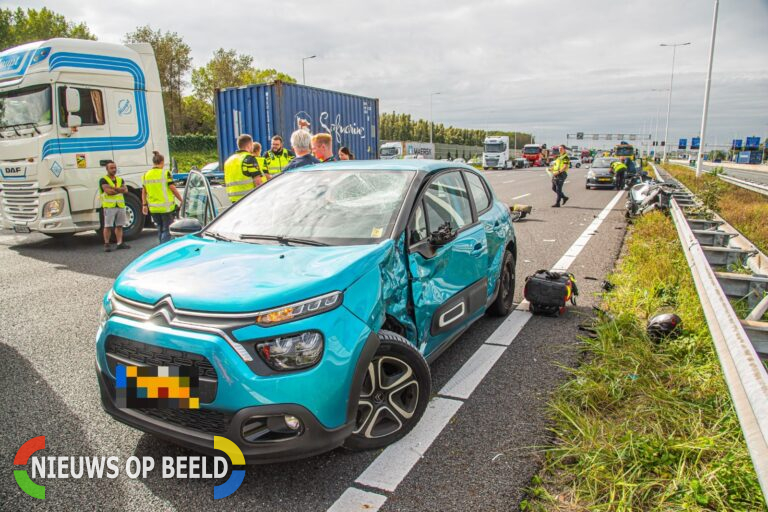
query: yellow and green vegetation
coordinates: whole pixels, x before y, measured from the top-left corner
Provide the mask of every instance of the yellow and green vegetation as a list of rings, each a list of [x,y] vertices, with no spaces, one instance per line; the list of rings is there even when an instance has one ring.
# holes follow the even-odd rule
[[[675,178],[707,202],[707,206],[714,210],[763,252],[768,252],[768,200],[761,194],[721,181],[716,174],[707,173],[698,178],[690,167],[673,164],[666,164],[662,166]]]
[[[520,505],[525,510],[765,510],[762,495],[701,309],[689,269],[671,220],[657,211],[640,218],[631,226],[620,263],[608,280],[614,287],[603,295],[602,310],[594,324],[595,336],[583,339],[586,361],[570,371],[572,378],[555,392],[550,404],[554,442],[544,449],[544,466],[529,490],[529,498]],[[659,311],[672,310],[682,318],[684,330],[679,337],[655,343],[646,336],[645,321]]]

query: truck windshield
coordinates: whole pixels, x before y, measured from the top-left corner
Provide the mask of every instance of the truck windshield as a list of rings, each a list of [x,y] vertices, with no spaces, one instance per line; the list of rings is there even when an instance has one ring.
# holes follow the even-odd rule
[[[507,149],[505,143],[501,142],[494,143],[486,143],[484,146],[484,152],[489,153],[498,153],[503,152]]]
[[[230,208],[211,224],[207,231],[234,240],[262,243],[266,240],[302,240],[324,245],[353,245],[377,243],[389,237],[414,173],[410,171],[355,170],[310,170],[286,172],[251,193]]]
[[[526,147],[522,150],[524,154],[537,154],[541,152],[541,149],[538,147]]]
[[[634,148],[631,146],[617,146],[615,149],[615,155],[618,156],[630,156],[634,154]]]
[[[47,85],[43,85],[29,88],[0,93],[0,128],[24,125],[33,125],[37,126],[51,124],[51,88]]]
[[[380,151],[380,155],[385,157],[390,156],[394,156],[398,154],[398,148],[396,147],[382,147]]]

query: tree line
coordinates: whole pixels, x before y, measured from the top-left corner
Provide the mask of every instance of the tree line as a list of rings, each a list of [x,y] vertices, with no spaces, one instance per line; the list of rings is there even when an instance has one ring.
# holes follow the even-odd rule
[[[234,49],[218,48],[205,66],[192,67],[191,48],[178,33],[169,31],[163,32],[146,24],[123,36],[124,43],[149,43],[153,48],[159,72],[167,126],[170,135],[194,134],[215,135],[214,95],[217,88],[234,87],[251,84],[268,83],[277,80],[289,83],[297,83],[293,77],[273,69],[255,68],[252,56],[237,53]],[[47,8],[23,10],[19,9],[0,8],[0,51],[30,42],[58,37],[96,40],[85,23],[74,23]],[[394,140],[429,141],[429,122],[423,119],[415,120],[408,114],[395,114],[382,113],[380,120],[380,140]],[[483,130],[465,129],[435,124],[433,130],[433,142],[480,146],[487,134],[510,136],[510,142],[515,137],[513,132],[487,132]],[[519,133],[517,137],[518,147],[530,142],[531,135]],[[191,84],[192,94],[184,96],[184,89]]]

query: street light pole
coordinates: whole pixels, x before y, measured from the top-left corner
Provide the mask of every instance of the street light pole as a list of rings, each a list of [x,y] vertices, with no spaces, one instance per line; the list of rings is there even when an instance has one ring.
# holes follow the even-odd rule
[[[309,59],[313,59],[316,58],[316,54],[311,56],[302,58],[302,81],[303,85],[306,85],[305,72],[305,61]]]
[[[430,137],[430,144],[434,143],[433,142],[433,111],[432,104],[433,96],[442,94],[439,92],[433,92],[431,93],[430,94],[430,131],[429,129]]]
[[[668,100],[668,106],[666,122],[664,142],[663,156],[663,160],[666,160],[667,148],[669,142],[668,139],[668,132],[671,108],[672,91],[673,87],[674,68],[676,53],[676,47],[681,46],[691,45],[690,41],[685,43],[679,43],[667,44],[663,43],[659,46],[666,47],[673,47],[672,71],[671,73],[669,93]]]
[[[710,44],[710,48],[707,77],[705,85],[705,93],[701,127],[700,134],[700,142],[698,152],[696,167],[696,176],[700,177],[703,167],[702,160],[703,150],[705,142],[707,117],[710,92],[711,79],[715,42],[719,4],[719,0],[715,0],[712,33]]]
[[[657,112],[655,122],[654,140],[658,143],[658,134],[659,126],[660,114],[662,103],[657,104]],[[652,92],[667,92],[669,89],[651,89]],[[654,157],[658,154],[654,151]]]

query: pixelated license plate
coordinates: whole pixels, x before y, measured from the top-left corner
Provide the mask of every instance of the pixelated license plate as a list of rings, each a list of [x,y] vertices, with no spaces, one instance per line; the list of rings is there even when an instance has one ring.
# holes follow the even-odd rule
[[[131,409],[155,408],[162,409],[199,409],[199,373],[197,367],[189,366],[176,367],[172,366],[130,366],[119,364],[116,367],[116,378],[115,395],[117,407]]]

